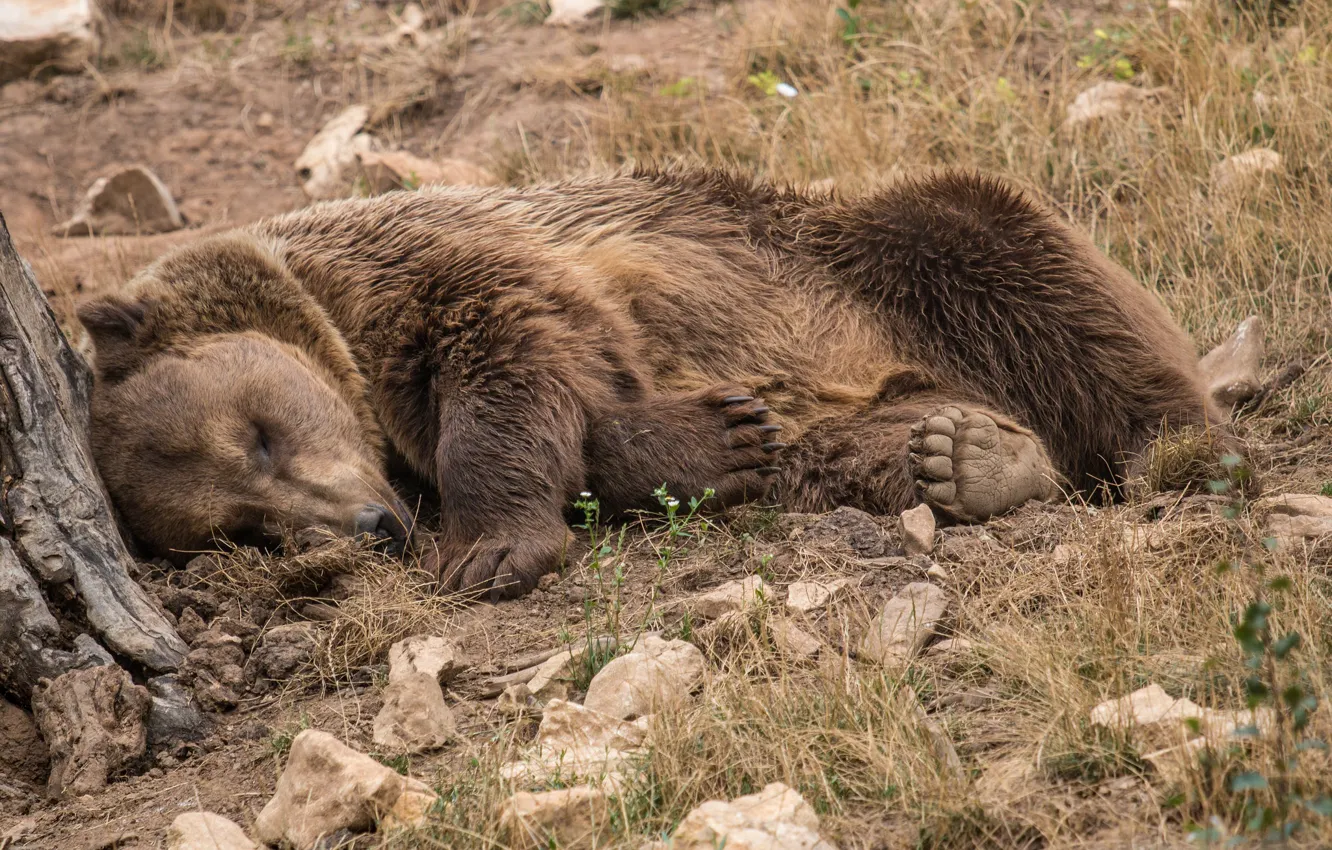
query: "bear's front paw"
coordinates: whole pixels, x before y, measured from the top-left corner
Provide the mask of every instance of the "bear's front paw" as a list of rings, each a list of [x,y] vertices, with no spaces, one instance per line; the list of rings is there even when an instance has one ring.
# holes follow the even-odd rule
[[[540,577],[557,569],[563,561],[571,536],[567,528],[562,525],[544,530],[523,530],[510,533],[496,533],[470,542],[451,541],[441,536],[426,544],[422,565],[437,577],[441,589],[469,596],[488,596],[493,601],[521,596],[535,588]]]

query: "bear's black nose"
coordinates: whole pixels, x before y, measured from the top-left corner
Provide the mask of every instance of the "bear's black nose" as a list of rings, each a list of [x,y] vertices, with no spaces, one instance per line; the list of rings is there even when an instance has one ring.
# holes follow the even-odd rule
[[[355,531],[357,535],[368,535],[375,538],[391,540],[395,549],[405,546],[409,535],[409,526],[410,518],[401,507],[395,510],[376,504],[367,504],[356,514]]]

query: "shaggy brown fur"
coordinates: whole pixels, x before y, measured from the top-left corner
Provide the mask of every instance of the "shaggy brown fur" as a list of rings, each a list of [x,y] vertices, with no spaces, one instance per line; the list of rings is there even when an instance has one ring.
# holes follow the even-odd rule
[[[886,514],[925,500],[953,519],[973,520],[1055,492],[1050,464],[1076,489],[1121,488],[1135,458],[1162,428],[1219,422],[1201,387],[1193,347],[1155,298],[1072,229],[1023,194],[993,179],[955,172],[907,180],[857,199],[779,189],[730,173],[683,170],[593,178],[521,189],[444,189],[322,204],[180,249],[143,272],[124,295],[92,303],[80,313],[95,338],[98,371],[95,442],[109,485],[138,535],[162,548],[201,544],[202,522],[229,533],[257,523],[317,521],[293,494],[350,462],[365,481],[353,487],[341,471],[317,522],[346,530],[358,505],[391,503],[382,474],[381,433],[415,472],[439,488],[441,529],[433,555],[446,585],[523,591],[558,563],[567,537],[563,511],[577,492],[588,488],[613,512],[644,506],[661,483],[682,499],[712,487],[723,505],[775,491],[787,507],[815,511],[843,503]],[[266,494],[245,481],[286,471],[242,469],[258,434],[279,433],[294,418],[303,443],[272,446],[304,467],[290,493]],[[169,426],[197,435],[172,451],[198,465],[179,488],[145,435]],[[281,381],[224,416],[207,374],[241,400],[255,375]],[[186,370],[239,338],[270,348],[265,365],[234,351],[195,374]],[[335,393],[346,414],[312,413],[308,399]],[[232,447],[230,466],[197,461],[218,440]],[[182,403],[156,398],[170,382]],[[211,407],[189,403],[190,394],[209,395]]]

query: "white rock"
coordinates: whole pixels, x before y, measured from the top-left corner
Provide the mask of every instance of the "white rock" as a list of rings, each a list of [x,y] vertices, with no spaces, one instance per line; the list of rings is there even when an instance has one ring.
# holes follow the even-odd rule
[[[686,601],[685,606],[695,616],[707,620],[715,619],[729,612],[748,610],[771,598],[771,590],[760,576],[754,575],[741,580],[728,582],[710,591]]]
[[[388,654],[390,668],[388,676],[389,682],[418,673],[423,673],[432,677],[441,684],[446,684],[469,667],[456,644],[442,637],[420,635],[407,638],[392,645]]]
[[[904,548],[907,555],[928,555],[934,550],[935,542],[936,521],[932,509],[927,504],[921,504],[902,513],[899,518],[900,529],[903,537]]]
[[[701,651],[694,645],[681,640],[666,641],[649,634],[643,637],[631,653],[614,659],[597,673],[590,683],[584,703],[585,707],[619,719],[631,719],[653,713],[662,707],[674,704],[686,697],[701,684],[705,663]]]
[[[1332,497],[1308,494],[1280,494],[1261,498],[1255,504],[1255,509],[1268,512],[1266,535],[1275,538],[1278,549],[1298,548],[1306,543],[1332,537]]]
[[[1145,89],[1122,82],[1102,82],[1082,91],[1066,109],[1065,130],[1075,130],[1098,120],[1122,115],[1143,104],[1158,93],[1160,89]]]
[[[258,846],[248,838],[241,827],[223,816],[209,812],[190,812],[178,816],[169,827],[166,838],[168,850],[258,850]]]
[[[408,672],[391,679],[384,691],[384,704],[373,722],[373,742],[384,751],[395,753],[417,753],[442,747],[455,737],[456,724],[451,711],[445,702],[441,688],[434,674],[425,672]]]
[[[581,785],[604,786],[613,791],[622,786],[627,773],[635,767],[635,761],[642,756],[638,751],[621,751],[598,746],[567,750],[542,747],[534,747],[519,758],[500,767],[500,777],[511,783],[530,786],[545,786],[557,778],[564,786]]]
[[[1160,529],[1153,525],[1132,523],[1119,527],[1125,552],[1131,553],[1156,552],[1165,550],[1169,546],[1169,542]]]
[[[371,149],[371,138],[361,131],[369,117],[369,107],[357,104],[347,108],[325,124],[321,130],[313,137],[295,163],[298,178],[306,195],[315,200],[339,197],[346,193],[352,172],[358,161],[358,153]]]
[[[93,0],[0,0],[0,84],[25,77],[40,66],[67,72],[81,72],[85,62],[91,61],[97,53],[96,12]]]
[[[256,819],[255,834],[261,842],[275,845],[286,839],[299,850],[313,850],[320,837],[344,829],[354,832],[367,831],[379,821],[381,829],[422,824],[437,795],[424,783],[399,774],[368,756],[353,750],[325,732],[307,729],[296,736],[274,795]]]
[[[794,582],[788,588],[786,606],[789,612],[800,614],[806,614],[823,608],[838,597],[843,590],[850,586],[851,582],[846,579],[837,579],[830,582]]]
[[[961,655],[974,652],[976,644],[965,638],[947,638],[939,641],[928,648],[925,654],[928,656]]]
[[[769,632],[779,653],[788,658],[798,660],[805,660],[813,658],[821,651],[822,645],[819,640],[806,632],[790,620],[773,618],[769,623]]]
[[[500,830],[508,846],[520,850],[547,850],[552,847],[570,850],[603,846],[609,843],[610,813],[605,789],[580,786],[539,793],[519,792],[504,803],[500,815]]]
[[[1128,729],[1134,726],[1145,726],[1180,720],[1191,717],[1200,718],[1204,712],[1201,707],[1187,699],[1172,697],[1157,684],[1151,684],[1124,697],[1104,702],[1092,709],[1089,716],[1092,724],[1114,729]]]
[[[544,24],[558,26],[566,26],[579,23],[602,8],[605,0],[550,0],[550,13],[545,19]]]
[[[1052,559],[1059,565],[1069,565],[1080,558],[1080,551],[1077,547],[1067,544],[1057,544],[1051,554]]]
[[[1199,367],[1207,383],[1210,395],[1218,405],[1227,410],[1254,397],[1262,387],[1259,372],[1264,354],[1264,322],[1259,316],[1250,316],[1241,323],[1231,337],[1204,356],[1200,362]]]
[[[152,171],[143,166],[133,166],[96,180],[88,190],[71,218],[53,228],[53,232],[62,236],[109,235],[132,235],[165,232],[180,229],[185,224],[170,191]]]
[[[1192,0],[1168,0],[1167,5],[1167,10],[1184,15],[1188,15],[1193,11],[1194,7]]]
[[[1269,734],[1276,726],[1276,715],[1271,709],[1244,710],[1234,711],[1204,708],[1187,699],[1172,697],[1155,683],[1119,699],[1106,701],[1091,710],[1090,719],[1093,724],[1128,733],[1148,748],[1172,749],[1199,735],[1215,740],[1226,739],[1245,727],[1255,726],[1262,734]]]
[[[562,699],[554,699],[546,704],[536,741],[540,747],[553,751],[603,748],[611,750],[626,751],[641,747],[645,738],[645,726],[624,721]]]
[[[1255,148],[1227,158],[1213,167],[1211,177],[1213,191],[1219,195],[1231,197],[1248,194],[1260,187],[1268,176],[1282,170],[1283,157],[1275,151],[1264,148]]]
[[[1205,736],[1199,736],[1176,746],[1169,747],[1144,754],[1143,759],[1152,765],[1156,772],[1168,782],[1174,784],[1181,784],[1186,781],[1197,766],[1197,759],[1200,752],[1210,746],[1210,742]]]
[[[542,706],[536,701],[526,683],[516,683],[505,688],[499,696],[496,702],[496,710],[504,716],[515,717],[527,714],[541,714]]]
[[[554,699],[568,699],[573,684],[581,668],[588,663],[588,645],[584,640],[569,647],[541,664],[534,675],[528,682],[528,695],[534,699],[538,706]],[[592,652],[611,652],[612,648],[599,641],[592,643]]]
[[[1309,494],[1286,493],[1270,495],[1262,498],[1255,503],[1255,509],[1269,511],[1270,513],[1297,516],[1307,516],[1332,519],[1332,496]]]
[[[947,597],[943,590],[929,583],[917,582],[908,585],[887,603],[870,624],[860,646],[860,655],[887,665],[903,663],[912,659],[934,634],[938,622],[947,610]]]
[[[835,846],[818,835],[819,820],[813,809],[797,792],[781,783],[771,783],[759,793],[738,798],[730,802],[712,801],[701,804],[684,817],[670,841],[670,850],[715,850],[721,846],[731,850],[835,850]]]
[[[365,150],[356,153],[370,194],[379,194],[398,189],[412,189],[437,185],[462,185],[485,186],[495,185],[498,181],[488,170],[465,160],[453,158],[438,160],[427,160],[404,151],[377,152]]]

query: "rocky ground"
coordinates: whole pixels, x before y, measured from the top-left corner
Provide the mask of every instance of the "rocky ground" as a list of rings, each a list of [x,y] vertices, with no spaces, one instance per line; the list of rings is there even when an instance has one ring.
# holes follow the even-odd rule
[[[1326,845],[1332,808],[1327,766],[1332,521],[1332,177],[1325,141],[1332,133],[1332,8],[1308,1],[1278,19],[1231,5],[966,2],[672,4],[624,1],[571,26],[546,25],[541,4],[408,7],[326,0],[156,3],[122,0],[108,7],[100,45],[80,74],[30,75],[0,86],[0,209],[76,343],[71,306],[83,293],[114,286],[169,245],[332,195],[414,188],[425,182],[520,182],[647,159],[726,162],[795,182],[827,180],[852,191],[909,168],[956,163],[1001,171],[1048,199],[1163,297],[1214,360],[1209,364],[1265,487],[1261,496],[1175,490],[1193,454],[1181,443],[1156,447],[1144,493],[1125,506],[1034,505],[978,528],[935,528],[927,512],[876,518],[845,509],[819,518],[756,505],[716,519],[677,504],[624,528],[602,526],[591,503],[567,567],[522,601],[469,605],[434,596],[412,567],[341,544],[264,557],[245,550],[198,557],[183,571],[145,562],[139,576],[193,648],[176,677],[145,683],[94,668],[0,709],[0,848],[241,848],[260,840],[302,847],[721,847],[1108,847],[1254,843],[1275,829],[1295,845]],[[100,205],[84,197],[102,176],[118,181]],[[117,208],[125,184],[139,201]]]

